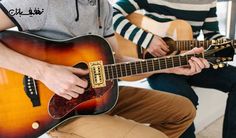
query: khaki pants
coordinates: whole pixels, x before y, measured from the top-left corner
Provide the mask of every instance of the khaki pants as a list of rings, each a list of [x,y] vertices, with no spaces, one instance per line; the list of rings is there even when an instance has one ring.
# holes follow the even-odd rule
[[[119,98],[117,104],[109,113],[101,115],[88,116],[84,116],[79,118],[74,119],[61,125],[54,130],[49,133],[52,137],[63,138],[166,138],[167,136],[173,138],[178,138],[189,126],[192,122],[195,116],[196,112],[195,108],[189,100],[183,97],[163,92],[151,90],[129,87],[120,87],[120,93]]]

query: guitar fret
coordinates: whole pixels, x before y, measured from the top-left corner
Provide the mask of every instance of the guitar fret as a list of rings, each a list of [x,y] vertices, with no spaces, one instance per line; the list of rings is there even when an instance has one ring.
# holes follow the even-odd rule
[[[188,60],[191,58],[188,58],[188,55],[185,55],[185,57],[188,64]]]
[[[136,68],[135,67],[135,63],[130,63],[131,70],[133,75],[137,74]]]
[[[167,57],[166,60],[166,67],[169,68],[174,67],[172,66],[172,62],[171,58]]]
[[[181,61],[181,56],[178,56],[180,66],[182,66]]]
[[[129,65],[130,75],[134,75],[133,74],[132,68],[130,63],[126,64]]]
[[[153,67],[153,63],[152,60],[147,60],[147,65],[148,63],[147,67],[148,65],[148,70],[149,72],[154,71]]]
[[[176,46],[176,49],[178,49],[178,41],[174,41],[174,45]]]
[[[168,68],[167,63],[167,58],[165,58],[165,64],[166,68]]]
[[[185,41],[181,41],[183,42],[183,49],[186,50],[185,45]]]
[[[146,62],[147,72],[149,72],[149,67],[146,59],[145,64]]]
[[[108,67],[109,66],[104,66],[104,69],[106,74],[104,75],[106,75],[106,79],[109,80],[110,78],[110,73]]]
[[[198,47],[199,49],[199,44],[197,40],[195,42],[195,47]]]
[[[140,74],[138,73],[143,73],[142,66],[140,61],[138,61],[137,63],[136,61],[137,73]]]
[[[172,67],[175,67],[174,62],[173,56],[172,58],[171,56],[172,62]]]
[[[143,74],[143,70],[142,61],[139,62],[141,67],[141,71]]]
[[[178,51],[179,49],[179,41],[176,41],[176,47]]]
[[[113,77],[113,78],[117,78],[118,77],[116,67],[115,65],[112,65]]]
[[[161,64],[160,59],[156,59],[158,60],[159,69],[161,70],[162,68],[161,69]]]
[[[187,49],[189,50],[191,45],[191,41],[187,41]]]
[[[188,41],[184,41],[185,45],[185,50],[187,50],[187,45],[188,47],[187,42]]]
[[[155,59],[153,60],[154,64],[154,70],[160,70],[159,60],[157,59]]]
[[[180,66],[179,57],[178,55],[177,57],[173,57],[174,65],[174,67]]]
[[[183,54],[180,58],[181,62],[180,60],[181,64],[182,65],[180,66],[185,65],[185,58]]]
[[[193,55],[186,55],[186,60],[188,65],[188,60],[191,59],[191,58]],[[196,55],[194,55],[194,56],[195,56]]]
[[[154,60],[150,60],[152,61],[153,69],[154,72],[155,68]]]
[[[121,65],[123,64],[119,64],[120,69],[119,67],[121,73],[121,77],[125,76],[123,75],[123,71]]]
[[[162,69],[166,69],[165,60],[163,59],[158,60],[160,61],[161,70]]]
[[[131,68],[127,66],[129,66],[129,63],[127,63],[125,64],[126,76],[132,75],[132,73],[130,69]]]
[[[122,77],[122,72],[120,71],[122,71],[120,67],[120,64],[117,64],[116,67],[116,69],[118,77]]]
[[[189,50],[190,50],[194,47],[194,43],[195,42],[191,41]]]
[[[138,63],[140,62],[135,62],[136,72],[137,74],[142,73],[140,67],[138,67]]]
[[[122,75],[125,76],[127,76],[127,72],[125,64],[121,64]]]
[[[138,73],[137,62],[133,62],[135,63],[133,64],[137,75]]]
[[[108,69],[111,70],[111,77],[114,78],[114,74],[111,66],[108,66]]]
[[[145,61],[142,61],[141,63],[143,68],[143,72],[147,72],[147,67]]]
[[[185,43],[185,50],[188,50],[188,44],[186,40]]]

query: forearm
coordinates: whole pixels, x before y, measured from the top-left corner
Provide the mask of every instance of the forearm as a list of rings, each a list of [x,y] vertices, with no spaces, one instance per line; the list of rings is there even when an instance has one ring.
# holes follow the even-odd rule
[[[125,15],[122,14],[121,11],[116,10],[118,9],[114,9],[113,18],[114,24],[114,28],[116,32],[117,33],[126,39],[132,41],[132,42],[140,47],[145,48],[147,48],[149,43],[150,43],[153,37],[153,34],[148,32],[141,28],[130,22],[130,20],[126,19]]]
[[[22,55],[8,48],[1,43],[0,44],[0,67],[17,72],[23,74],[33,77],[35,79],[39,79],[43,72],[43,71],[49,64],[46,63],[29,57]]]

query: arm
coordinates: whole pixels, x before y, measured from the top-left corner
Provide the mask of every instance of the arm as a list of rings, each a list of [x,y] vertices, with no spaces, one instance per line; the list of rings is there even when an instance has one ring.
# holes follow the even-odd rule
[[[138,46],[141,47],[145,49],[154,56],[159,57],[157,56],[162,56],[166,55],[169,50],[167,44],[158,36],[148,32],[140,28],[133,24],[127,19],[124,17],[138,10],[143,9],[145,9],[144,10],[148,8],[148,3],[146,0],[134,1],[130,2],[129,0],[119,0],[114,6],[113,21],[114,19],[114,27],[115,31],[126,39],[127,39],[131,41]]]
[[[216,8],[216,1],[215,1],[210,5],[212,5],[210,9],[203,25],[203,29],[202,27],[203,31],[204,37],[206,40],[214,39],[218,39],[224,37],[224,36],[220,34],[219,29],[218,23],[219,25],[219,23],[217,19]]]
[[[71,99],[72,97],[76,98],[80,94],[84,92],[84,88],[87,86],[87,82],[80,79],[75,75],[73,74],[85,74],[89,72],[78,69],[75,69],[75,68],[56,65],[48,64],[48,63],[33,59],[20,54],[8,48],[2,44],[0,42],[0,67],[4,68],[23,74],[33,77],[33,78],[41,81],[50,89],[54,92],[63,97],[67,99]],[[0,20],[1,18],[0,27],[0,31],[14,26],[14,23],[6,16],[2,10],[0,10]]]

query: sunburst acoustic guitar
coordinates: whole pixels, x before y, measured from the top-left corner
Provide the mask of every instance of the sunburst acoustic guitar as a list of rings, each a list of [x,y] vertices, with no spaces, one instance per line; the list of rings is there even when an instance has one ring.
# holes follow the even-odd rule
[[[212,45],[204,53],[196,55],[179,55],[167,57],[147,59],[138,61],[122,63],[114,63],[113,53],[107,41],[99,36],[91,35],[78,37],[71,39],[62,41],[58,41],[45,38],[22,32],[4,31],[0,33],[0,42],[9,48],[22,54],[36,59],[54,64],[73,66],[77,68],[89,69],[89,75],[81,77],[88,80],[89,86],[85,91],[85,93],[71,100],[67,100],[55,94],[47,88],[44,84],[29,77],[0,67],[0,138],[31,138],[38,137],[69,119],[83,115],[95,115],[107,112],[115,106],[118,95],[118,90],[117,79],[138,74],[141,74],[174,67],[187,65],[189,59],[193,56],[205,58],[212,64],[215,64],[224,58],[227,60],[232,60],[233,56],[233,49],[230,42],[225,42],[219,45]]]

